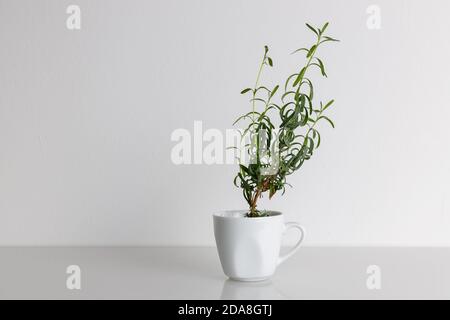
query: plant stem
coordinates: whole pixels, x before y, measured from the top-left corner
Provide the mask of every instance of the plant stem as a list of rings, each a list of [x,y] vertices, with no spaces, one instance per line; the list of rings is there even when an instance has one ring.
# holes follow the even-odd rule
[[[256,209],[257,205],[257,201],[261,194],[261,189],[257,189],[255,192],[254,196],[251,202],[250,209],[250,216],[257,216]]]
[[[298,92],[299,94],[303,79],[303,78],[314,57],[319,45],[320,45],[321,37],[321,35],[319,35],[318,38],[317,42],[316,42],[314,51],[309,58],[305,67],[305,71],[303,75],[303,76],[298,83],[297,94]]]
[[[266,59],[266,54],[268,53],[265,53],[261,63],[258,71],[257,76],[255,83],[255,86],[253,92],[252,111],[252,121],[254,124],[255,120],[254,118],[255,114],[255,101],[257,90],[262,72],[264,64]]]
[[[265,178],[267,179],[264,179],[260,187],[257,187],[250,204],[250,216],[252,217],[259,216],[256,209],[258,200],[261,196],[262,192],[266,191],[269,183],[270,183],[270,178]]]

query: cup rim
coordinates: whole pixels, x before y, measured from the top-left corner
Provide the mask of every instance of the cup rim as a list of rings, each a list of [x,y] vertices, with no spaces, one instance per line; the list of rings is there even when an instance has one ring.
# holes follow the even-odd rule
[[[267,216],[257,217],[251,217],[251,218],[235,214],[243,214],[249,211],[247,210],[221,210],[223,211],[218,211],[213,213],[213,217],[215,218],[222,219],[237,219],[248,218],[253,220],[268,219],[272,219],[283,216],[283,214],[281,211],[273,210],[266,210],[271,214]],[[234,215],[226,215],[229,214],[233,214],[234,212]]]

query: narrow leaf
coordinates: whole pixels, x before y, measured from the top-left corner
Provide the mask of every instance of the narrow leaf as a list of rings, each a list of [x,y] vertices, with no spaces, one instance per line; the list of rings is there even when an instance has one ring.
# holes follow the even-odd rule
[[[303,51],[307,52],[310,50],[306,48],[300,48],[296,50],[291,53],[292,54],[294,54],[298,52]]]
[[[263,86],[259,86],[261,87],[256,88],[254,92],[255,92],[255,95],[259,90],[263,90],[261,89],[268,91],[266,92],[270,92],[270,91],[267,87]]]
[[[317,47],[316,45],[313,45],[308,52],[307,57],[307,58],[311,57],[314,53]]]
[[[314,140],[310,137],[308,137],[309,143],[309,148],[308,152],[311,156],[312,155],[314,148]]]
[[[329,101],[324,107],[323,106],[322,113],[324,111],[330,106],[334,103],[334,100]]]
[[[239,165],[242,172],[246,174],[249,174],[249,172],[248,168],[241,164]]]
[[[269,199],[271,199],[276,192],[275,188],[271,185],[270,184]]]
[[[298,76],[298,74],[293,74],[289,76],[285,83],[285,91],[287,91],[287,87],[289,82],[294,76]]]
[[[324,38],[325,40],[321,42],[327,41],[331,41],[338,42],[341,40],[336,39],[326,36]]]
[[[313,98],[314,92],[312,83],[309,79],[305,78],[304,77],[305,83],[307,83],[309,86],[310,90],[309,97],[311,101]]]
[[[320,146],[321,140],[321,138],[319,133],[316,129],[315,131],[317,134],[317,140],[316,149]]]
[[[326,74],[324,65],[321,59],[320,59],[316,57],[316,59],[319,63],[319,65],[321,72],[323,76],[327,77],[327,74]]]
[[[319,34],[317,31],[317,30],[307,23],[306,22],[306,26],[318,36]]]
[[[270,95],[269,99],[273,97],[277,91],[279,87],[279,85],[276,85],[272,91]]]
[[[320,32],[322,35],[327,28],[329,24],[329,22],[326,22],[325,24],[320,31]]]
[[[261,102],[266,103],[266,101],[260,98],[254,98],[256,99],[251,99],[250,102],[256,101],[254,102],[258,101]]]
[[[244,94],[252,90],[251,88],[247,88],[243,90],[242,89],[241,94]]]
[[[293,87],[297,86],[303,78],[304,75],[306,71],[306,67],[303,67],[301,71],[298,75],[296,79],[293,84]]]
[[[318,120],[322,119],[322,118],[328,121],[333,128],[335,128],[335,125],[334,124],[328,117],[324,116],[320,116]]]

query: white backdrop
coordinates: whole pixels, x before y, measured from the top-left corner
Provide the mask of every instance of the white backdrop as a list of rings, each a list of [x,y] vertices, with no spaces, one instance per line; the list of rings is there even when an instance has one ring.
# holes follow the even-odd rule
[[[263,82],[272,84],[283,79],[302,63],[300,56],[289,56],[292,50],[314,41],[304,22],[320,25],[330,20],[329,34],[343,40],[319,51],[328,69],[328,80],[315,78],[317,98],[337,100],[331,114],[337,129],[322,127],[322,144],[315,154],[289,182],[294,186],[284,197],[262,202],[261,207],[285,212],[288,219],[300,221],[307,229],[306,245],[450,245],[450,127],[450,63],[450,44],[448,40],[450,3],[446,1],[324,1],[208,1],[204,0],[172,1],[24,1],[0,0],[0,245],[210,245],[214,244],[211,213],[217,210],[245,207],[240,191],[231,184],[237,167],[228,165],[173,165],[170,158],[172,131],[179,127],[192,131],[194,120],[202,120],[204,128],[229,129],[234,119],[250,107],[239,91],[253,84],[263,46],[269,44],[275,63],[275,69],[263,75]],[[71,4],[80,5],[82,19],[81,30],[68,30],[66,8]],[[369,30],[367,8],[375,3],[381,10],[381,30]]]

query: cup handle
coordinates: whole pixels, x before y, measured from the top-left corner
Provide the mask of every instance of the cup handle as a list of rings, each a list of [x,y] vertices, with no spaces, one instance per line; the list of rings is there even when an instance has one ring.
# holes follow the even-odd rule
[[[287,253],[283,255],[278,258],[277,265],[279,265],[285,261],[295,253],[298,249],[303,240],[304,240],[305,232],[304,228],[299,224],[295,222],[289,222],[285,223],[285,229],[283,233],[284,235],[289,229],[296,228],[301,231],[301,235],[299,239],[292,249],[290,249]]]

